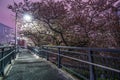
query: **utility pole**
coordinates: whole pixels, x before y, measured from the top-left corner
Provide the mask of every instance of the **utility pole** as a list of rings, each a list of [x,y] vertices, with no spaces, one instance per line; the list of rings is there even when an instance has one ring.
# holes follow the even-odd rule
[[[15,7],[15,46],[16,52],[17,50],[17,19],[18,11]],[[13,0],[14,6],[15,6],[15,1]]]

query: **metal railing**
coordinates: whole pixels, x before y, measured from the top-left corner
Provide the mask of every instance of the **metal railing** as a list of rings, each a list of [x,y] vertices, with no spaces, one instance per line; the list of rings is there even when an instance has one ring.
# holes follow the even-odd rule
[[[15,59],[15,47],[13,46],[0,46],[0,76],[4,76],[4,72],[5,68],[8,64],[11,64],[12,59]]]
[[[55,64],[60,68],[62,68],[66,70],[72,74],[77,77],[81,80],[83,79],[84,80],[120,80],[120,49],[107,49],[93,48],[77,47],[61,46],[49,46],[43,45],[39,50],[33,47],[29,48],[31,50],[38,54],[40,56],[45,58]]]

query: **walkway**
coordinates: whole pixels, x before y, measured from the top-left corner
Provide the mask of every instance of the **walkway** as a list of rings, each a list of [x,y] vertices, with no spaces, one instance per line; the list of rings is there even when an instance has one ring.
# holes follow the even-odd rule
[[[15,63],[12,67],[12,68],[9,73],[5,78],[5,80],[73,80],[68,77],[64,76],[62,72],[58,70],[54,67],[50,65],[47,61],[44,60],[39,58],[38,60],[33,54],[32,54],[26,50],[25,50],[20,53],[18,55],[17,60],[16,58]]]

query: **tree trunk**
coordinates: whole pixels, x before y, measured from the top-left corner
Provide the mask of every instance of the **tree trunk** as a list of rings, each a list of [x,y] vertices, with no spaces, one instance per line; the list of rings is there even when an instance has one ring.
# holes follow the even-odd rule
[[[64,37],[62,32],[58,31],[51,26],[49,22],[50,21],[46,22],[51,30],[59,34],[60,34],[62,40],[65,45],[68,46],[68,45]]]

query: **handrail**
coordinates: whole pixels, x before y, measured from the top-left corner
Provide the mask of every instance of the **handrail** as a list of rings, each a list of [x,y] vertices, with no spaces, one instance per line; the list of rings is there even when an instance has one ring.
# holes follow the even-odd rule
[[[107,77],[104,76],[103,78],[105,78],[104,80],[108,79],[111,80],[111,79],[113,80],[117,79],[115,80],[120,80],[120,62],[119,64],[120,56],[120,49],[115,49],[99,48],[95,48],[79,47],[63,46],[55,46],[43,45],[39,51],[41,51],[36,53],[39,55],[43,55],[40,57],[44,57],[45,56],[47,60],[49,60],[53,62],[54,61],[55,64],[57,59],[57,62],[58,68],[64,67],[69,68],[69,64],[66,63],[69,63],[65,61],[65,63],[63,60],[69,59],[69,60],[74,62],[75,61],[80,63],[78,64],[74,63],[70,63],[73,67],[77,67],[78,65],[82,67],[82,65],[86,65],[87,70],[87,73],[85,74],[85,70],[81,68],[80,70],[81,72],[81,69],[84,74],[82,78],[86,80],[86,79],[90,80],[103,79],[100,77],[98,77],[98,75],[101,76],[106,75]],[[116,75],[108,76],[112,73]],[[101,55],[101,53],[103,53],[106,55]],[[108,62],[112,61],[111,63],[108,63]],[[111,73],[107,73],[105,72],[111,72]],[[113,62],[114,60],[116,62]],[[84,76],[86,75],[87,75],[88,76]],[[32,50],[34,50],[33,48]],[[53,61],[52,59],[53,59],[54,59]],[[102,59],[102,63],[101,61]],[[86,74],[90,74],[88,75]],[[69,53],[71,54],[68,54]],[[77,56],[79,57],[76,57]],[[55,58],[56,56],[56,59]],[[106,62],[107,61],[107,64]]]
[[[0,46],[0,49],[5,48],[15,47],[11,45],[9,46]]]
[[[55,46],[43,45],[42,48],[43,52],[47,53],[47,60],[49,60],[49,53],[50,53],[54,54],[58,56],[58,66],[59,68],[62,64],[61,60],[62,58],[62,57],[74,60],[74,61],[81,62],[85,64],[88,64],[89,65],[90,75],[89,79],[92,80],[96,80],[95,71],[95,67],[102,68],[100,69],[104,69],[114,72],[116,75],[116,73],[120,74],[120,70],[118,67],[117,69],[114,67],[110,67],[110,66],[97,63],[94,62],[94,58],[96,58],[96,56],[99,57],[101,56],[101,58],[105,58],[103,60],[106,58],[107,60],[108,58],[102,56],[97,54],[94,54],[95,52],[100,53],[102,53],[100,52],[107,54],[105,53],[109,53],[112,54],[110,58],[110,59],[119,60],[120,60],[120,58],[116,57],[115,59],[115,56],[114,57],[113,59],[112,56],[113,55],[117,55],[115,54],[120,55],[120,49],[113,49],[101,48],[97,48],[83,47],[79,47],[63,46]],[[66,55],[62,54],[65,52],[68,53],[66,52],[71,53],[69,52],[73,53],[75,52],[74,56],[76,53],[77,53],[78,56],[87,56],[88,60],[79,59],[71,56]],[[83,51],[87,51],[87,54],[84,54],[80,52],[79,51],[79,50]],[[57,52],[54,52],[55,50],[55,48]],[[53,49],[54,51],[52,51],[52,47]],[[120,63],[116,64],[119,65],[119,64]],[[49,49],[50,47],[50,51]],[[78,52],[76,52],[77,50]]]
[[[8,54],[2,58],[1,57],[0,62],[7,58],[8,57],[12,54],[14,54],[12,53],[16,51],[14,50],[12,51]]]
[[[66,46],[54,46],[44,45],[41,47],[47,47],[56,48],[60,48],[64,49],[62,48],[70,49],[83,50],[88,50],[100,52],[106,52],[119,53],[120,51],[120,49],[112,49],[108,48],[110,49],[106,48],[92,48],[88,47],[90,48],[86,47],[78,47]]]
[[[78,59],[71,57],[60,54],[60,56],[68,58],[74,60],[81,62],[88,63],[86,64],[92,65],[106,69],[114,71],[120,73],[120,70],[116,69],[110,67],[104,66],[90,62],[79,59]],[[54,54],[59,55],[59,54],[51,52],[51,51],[44,50],[42,51],[48,52]]]
[[[9,64],[11,64],[11,60],[14,59],[15,59],[15,53],[16,55],[15,51],[15,47],[13,46],[0,46],[0,51],[1,49],[0,56],[0,76],[4,77],[2,76],[4,76],[4,71],[5,67]]]

